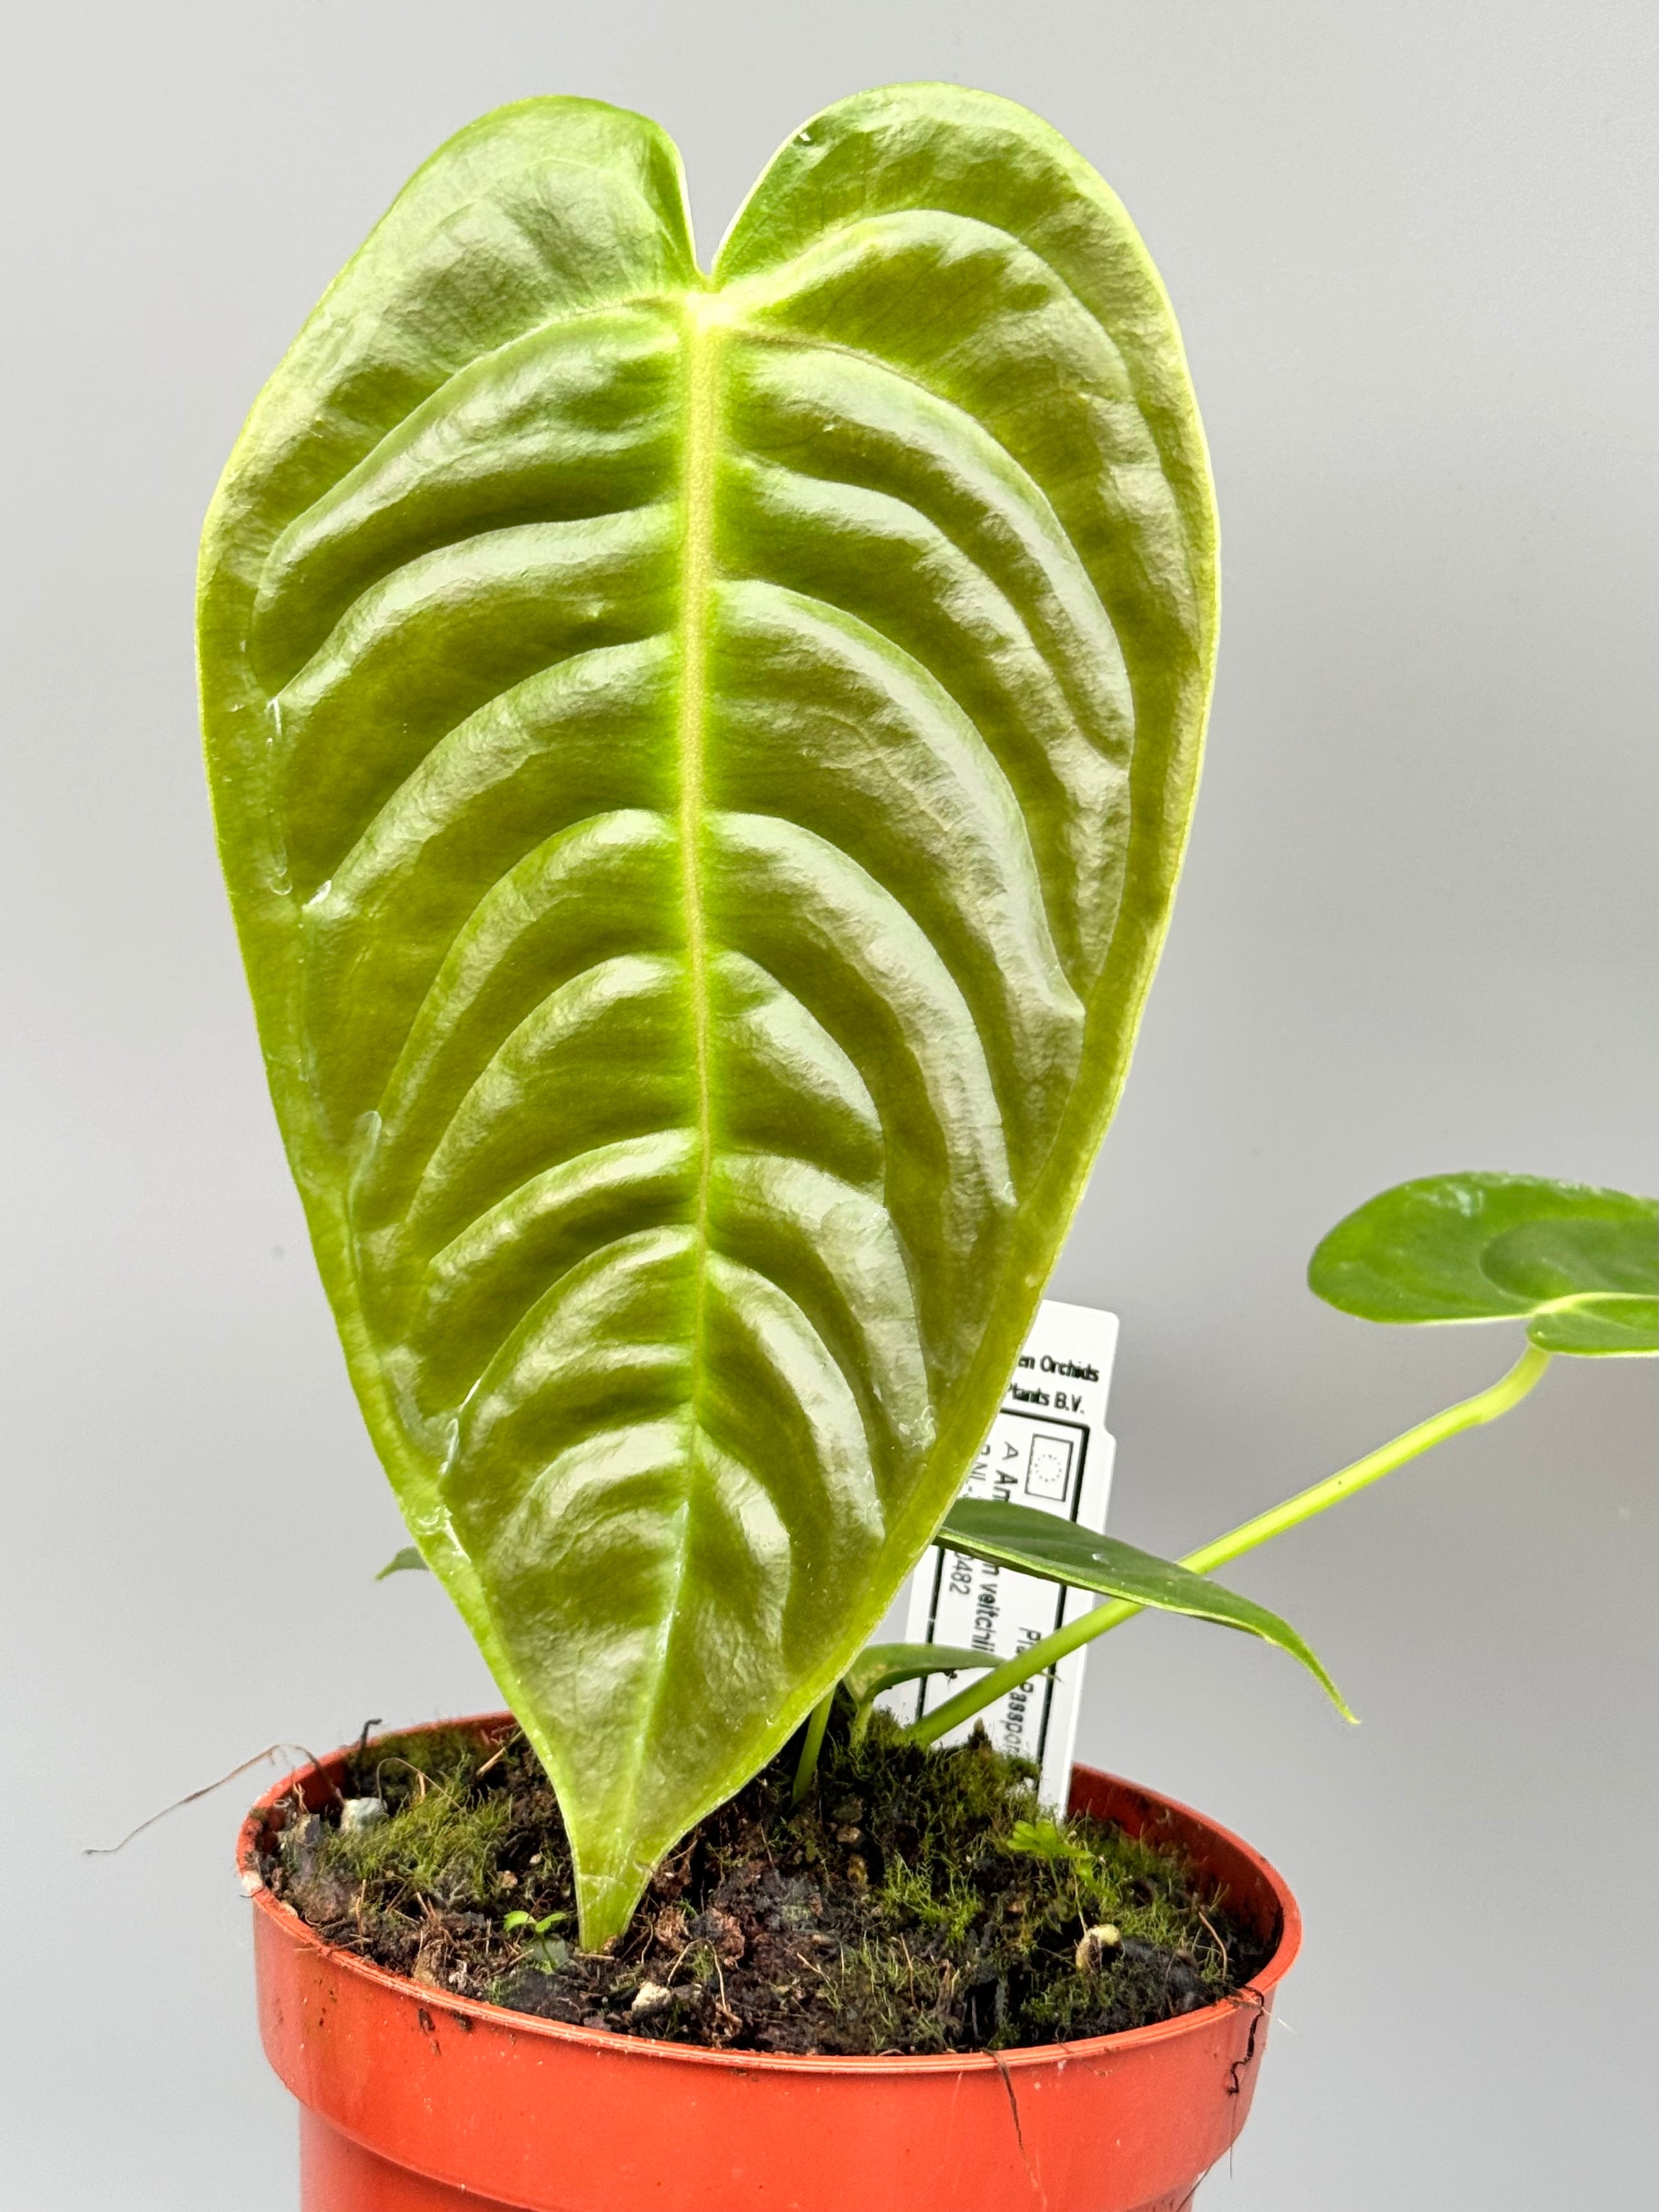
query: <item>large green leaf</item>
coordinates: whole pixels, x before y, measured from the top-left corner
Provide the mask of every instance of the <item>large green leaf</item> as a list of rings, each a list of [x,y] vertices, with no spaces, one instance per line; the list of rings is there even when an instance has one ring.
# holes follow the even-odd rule
[[[1001,1500],[961,1498],[953,1504],[939,1532],[939,1542],[994,1564],[1146,1607],[1186,1615],[1253,1634],[1284,1650],[1308,1668],[1347,1719],[1354,1716],[1310,1646],[1287,1622],[1267,1608],[1180,1565],[1048,1513]]]
[[[586,100],[538,99],[486,116],[423,167],[325,298],[256,405],[218,494],[204,539],[200,635],[208,748],[220,836],[278,1113],[360,1399],[414,1536],[460,1607],[557,1789],[575,1850],[586,1941],[619,1928],[660,1852],[768,1758],[852,1661],[946,1507],[991,1419],[1120,1087],[1166,921],[1195,782],[1214,641],[1215,545],[1207,468],[1177,335],[1157,276],[1118,202],[1060,137],[1005,100],[921,85],[845,100],[788,142],[740,214],[708,279],[695,265],[675,149],[650,122]]]
[[[1659,1351],[1659,1201],[1613,1190],[1499,1173],[1468,1173],[1420,1179],[1392,1188],[1348,1215],[1320,1243],[1310,1261],[1309,1284],[1318,1296],[1343,1310],[1379,1322],[1421,1323],[1526,1318],[1529,1339],[1544,1351],[1581,1355],[1651,1355]]]

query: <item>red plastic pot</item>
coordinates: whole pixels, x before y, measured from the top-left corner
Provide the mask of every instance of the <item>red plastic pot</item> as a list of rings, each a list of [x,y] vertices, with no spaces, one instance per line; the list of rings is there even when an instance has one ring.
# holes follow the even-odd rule
[[[1185,1808],[1092,1769],[1073,1769],[1072,1805],[1183,1850],[1200,1870],[1226,1887],[1230,1909],[1276,1943],[1269,1963],[1234,1999],[1154,2027],[1106,2038],[1000,2053],[915,2057],[808,2058],[721,2052],[590,2032],[450,1996],[393,1975],[324,1942],[263,1885],[258,1852],[296,1787],[308,1807],[325,1802],[343,1777],[344,1751],[278,1784],[249,1814],[238,1843],[240,1879],[253,1901],[259,2021],[267,2057],[301,2105],[302,2212],[1180,2212],[1244,2124],[1260,2069],[1273,1992],[1301,1944],[1298,1908],[1281,1878],[1245,1844]],[[513,1724],[497,1715],[464,1723],[493,1735]]]

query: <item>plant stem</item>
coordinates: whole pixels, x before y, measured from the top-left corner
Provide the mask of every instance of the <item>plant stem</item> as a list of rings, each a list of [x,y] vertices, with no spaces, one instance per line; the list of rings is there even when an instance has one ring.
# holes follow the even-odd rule
[[[813,1709],[807,1723],[791,1796],[791,1808],[799,1805],[805,1796],[815,1776],[821,1747],[838,1685],[833,1685],[823,1698]]]
[[[1511,1408],[1534,1388],[1549,1364],[1551,1354],[1530,1345],[1507,1374],[1488,1389],[1442,1411],[1340,1471],[1186,1557],[1180,1565],[1204,1575],[1308,1520],[1455,1434],[1492,1420]],[[1124,1600],[1090,1609],[964,1688],[904,1731],[910,1741],[930,1744],[1024,1681],[1051,1667],[1074,1649],[1119,1626],[1146,1608]]]

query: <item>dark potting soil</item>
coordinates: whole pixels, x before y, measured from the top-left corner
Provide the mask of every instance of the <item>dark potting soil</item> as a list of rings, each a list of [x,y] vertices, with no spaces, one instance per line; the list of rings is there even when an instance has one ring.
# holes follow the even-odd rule
[[[579,1949],[568,1849],[551,1788],[520,1735],[490,1742],[459,1729],[371,1741],[351,1760],[347,1795],[378,1803],[293,1814],[262,1865],[267,1885],[327,1940],[427,1985],[551,2019],[649,2039],[793,2054],[929,2053],[1048,2044],[1144,2027],[1209,2004],[1240,1988],[1264,1964],[1271,1947],[1228,1912],[1225,1899],[1196,1884],[1184,1863],[1089,1818],[1054,1824],[1040,1812],[1033,1769],[996,1754],[983,1736],[954,1751],[921,1750],[879,1718],[858,1747],[830,1733],[811,1793],[792,1811],[793,1747],[691,1833],[659,1869],[628,1931],[605,1954]]]

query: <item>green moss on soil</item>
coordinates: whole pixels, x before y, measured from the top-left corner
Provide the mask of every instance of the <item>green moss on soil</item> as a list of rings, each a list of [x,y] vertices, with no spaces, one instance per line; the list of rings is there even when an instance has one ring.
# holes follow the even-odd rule
[[[684,1841],[658,1872],[632,1926],[606,1954],[578,1949],[569,1856],[552,1790],[520,1735],[490,1744],[459,1729],[379,1741],[353,1760],[349,1793],[382,1800],[388,1816],[367,1828],[342,1830],[337,1806],[290,1820],[265,1864],[270,1886],[330,1940],[432,1986],[550,2018],[654,2039],[792,2053],[922,2053],[1041,2045],[1145,2026],[1219,2000],[1264,1964],[1267,1947],[1175,1858],[1086,1818],[1055,1825],[1041,1816],[1033,1770],[998,1755],[983,1738],[950,1752],[920,1750],[879,1718],[859,1747],[830,1733],[813,1790],[798,1811],[790,1808],[791,1758],[780,1759]]]

